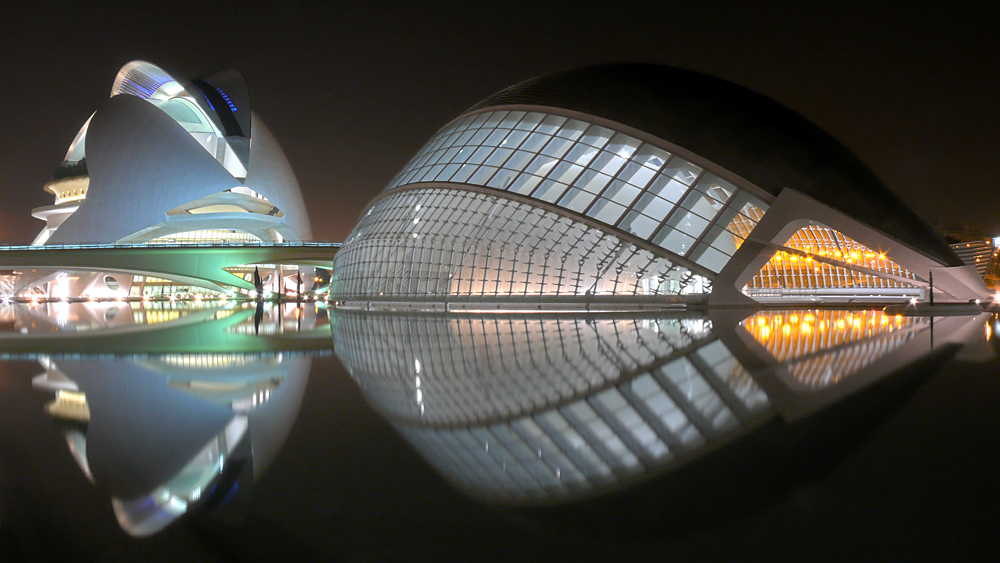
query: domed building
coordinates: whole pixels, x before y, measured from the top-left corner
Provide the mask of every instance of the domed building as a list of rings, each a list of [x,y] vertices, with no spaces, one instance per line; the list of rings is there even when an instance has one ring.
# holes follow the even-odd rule
[[[108,102],[89,118],[70,145],[65,158],[44,190],[55,195],[55,204],[34,209],[33,216],[47,222],[32,244],[123,243],[169,244],[270,242],[299,241],[312,237],[300,190],[288,163],[267,127],[251,110],[247,85],[238,70],[227,70],[203,78],[181,79],[146,61],[133,61],[122,67],[114,81]],[[83,274],[73,279],[70,295],[104,291],[128,291],[132,276],[117,275],[118,280],[102,274]],[[66,273],[36,272],[21,276],[19,287],[41,286]]]
[[[367,208],[337,256],[333,297],[347,307],[421,307],[430,302],[449,308],[482,308],[482,304],[601,303],[749,304],[774,300],[786,302],[877,301],[930,298],[931,274],[936,298],[966,302],[989,294],[981,278],[958,258],[948,245],[842,145],[793,111],[742,87],[689,71],[644,64],[614,64],[567,71],[524,81],[483,100],[439,130]]]

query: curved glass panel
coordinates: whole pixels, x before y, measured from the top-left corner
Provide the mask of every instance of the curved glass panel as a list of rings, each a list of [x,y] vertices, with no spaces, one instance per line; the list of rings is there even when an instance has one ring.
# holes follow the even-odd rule
[[[119,94],[127,94],[146,99],[153,97],[164,85],[176,80],[158,66],[142,61],[134,61],[122,67],[111,91],[112,96]]]
[[[601,230],[532,205],[477,192],[441,188],[399,192],[377,202],[355,228],[336,257],[335,271],[340,280],[330,290],[334,299],[358,299],[444,297],[475,299],[506,297],[574,296],[579,297],[707,294],[711,288],[707,279]]]
[[[170,99],[160,104],[158,107],[187,128],[192,124],[197,125],[202,123],[202,119],[197,114],[195,110],[182,100],[178,99]]]
[[[578,213],[651,242],[676,255],[683,256],[714,272],[718,272],[767,209],[767,203],[716,175],[664,149],[611,129],[574,119],[537,112],[513,112],[499,111],[473,115],[448,125],[435,136],[388,185],[387,189],[422,182],[464,183],[519,193]]]

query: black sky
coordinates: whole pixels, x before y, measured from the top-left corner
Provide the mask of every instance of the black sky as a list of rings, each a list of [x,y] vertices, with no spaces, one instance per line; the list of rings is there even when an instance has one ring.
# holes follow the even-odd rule
[[[43,223],[30,217],[30,209],[53,201],[42,189],[84,120],[106,99],[118,67],[133,59],[146,59],[181,77],[195,76],[234,66],[245,73],[254,108],[276,136],[298,177],[317,239],[342,240],[364,206],[435,130],[492,92],[535,75],[606,61],[652,62],[696,70],[742,84],[791,107],[840,139],[921,215],[933,221],[965,221],[1000,235],[1000,162],[997,157],[1000,122],[1000,53],[995,36],[1000,7],[986,3],[948,2],[929,12],[841,1],[827,8],[801,2],[543,3],[495,2],[366,5],[281,2],[262,9],[247,3],[208,4],[142,3],[129,9],[28,3],[0,19],[0,98],[4,112],[0,124],[0,243],[29,243]]]

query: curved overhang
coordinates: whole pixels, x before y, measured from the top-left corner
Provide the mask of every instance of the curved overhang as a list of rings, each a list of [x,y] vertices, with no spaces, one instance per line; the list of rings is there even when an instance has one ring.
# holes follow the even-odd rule
[[[75,136],[73,141],[70,145],[64,158],[64,162],[75,162],[85,158],[85,142],[86,136],[93,114],[87,119],[87,120]]]
[[[110,94],[112,97],[121,94],[128,94],[145,99],[156,98],[165,99],[178,95],[184,89],[174,77],[158,66],[143,60],[135,60],[126,64],[120,69],[113,82]]]
[[[260,197],[253,197],[245,194],[229,191],[209,195],[177,207],[166,212],[167,217],[173,216],[191,214],[224,213],[247,213],[278,217],[283,217],[284,213],[267,199]]]
[[[648,64],[611,64],[561,72],[524,81],[483,100],[462,115],[501,108],[534,109],[559,108],[596,116],[643,131],[705,158],[776,196],[785,188],[792,188],[853,217],[946,266],[959,266],[963,264],[937,233],[927,225],[901,199],[886,188],[874,173],[843,145],[797,113],[744,87],[690,71]]]
[[[225,211],[220,212],[168,215],[165,221],[141,230],[121,240],[121,242],[141,243],[168,236],[175,233],[183,233],[202,230],[227,230],[248,233],[264,242],[281,242],[298,240],[296,234],[286,225],[283,217],[254,213]],[[280,241],[275,237],[274,233],[280,234]]]
[[[132,96],[114,96],[93,116],[88,133],[88,166],[90,185],[87,198],[50,238],[48,243],[111,242],[122,239],[151,225],[163,222],[164,210],[173,209],[190,201],[239,186],[240,182],[235,178],[173,119],[147,102]]]
[[[56,205],[71,200],[81,207],[64,212],[52,206],[37,209],[38,214],[61,224],[49,223],[35,239],[35,244],[93,243],[140,239],[146,231],[171,232],[167,223],[178,215],[194,214],[226,221],[235,213],[265,217],[253,225],[231,227],[249,231],[262,240],[297,241],[311,238],[308,218],[294,174],[273,137],[252,112],[247,85],[240,71],[228,70],[197,79],[181,80],[147,61],[132,61],[121,68],[111,89],[111,99],[85,123],[76,136],[47,190],[56,194]],[[211,229],[230,228],[220,223]],[[245,216],[237,222],[247,224]]]
[[[263,194],[278,208],[284,212],[286,222],[300,240],[308,240],[312,238],[311,226],[299,186],[291,167],[280,148],[276,140],[260,118],[256,114],[252,114],[252,128],[254,132],[249,149],[249,164],[244,185],[258,193]]]

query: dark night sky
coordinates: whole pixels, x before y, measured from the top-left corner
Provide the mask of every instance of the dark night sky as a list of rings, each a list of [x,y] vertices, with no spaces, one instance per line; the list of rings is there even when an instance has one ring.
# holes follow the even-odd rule
[[[997,133],[1000,129],[1000,55],[995,36],[1000,6],[954,1],[920,13],[839,1],[827,11],[805,2],[764,3],[662,2],[652,8],[647,3],[569,3],[553,6],[538,2],[466,3],[457,9],[421,3],[337,7],[305,2],[280,2],[265,10],[232,1],[217,9],[208,4],[144,3],[130,10],[24,3],[27,13],[5,13],[0,28],[3,116],[0,122],[0,195],[0,243],[29,243],[43,223],[29,217],[30,209],[53,201],[42,189],[81,125],[106,97],[118,68],[131,59],[146,59],[183,78],[231,67],[244,71],[255,109],[278,138],[299,180],[317,239],[340,240],[349,232],[362,208],[435,130],[490,93],[531,76],[601,62],[626,61],[659,63],[696,70],[742,84],[791,107],[833,134],[862,158],[884,182],[929,220],[965,221],[1000,235],[1000,162],[997,158]]]

